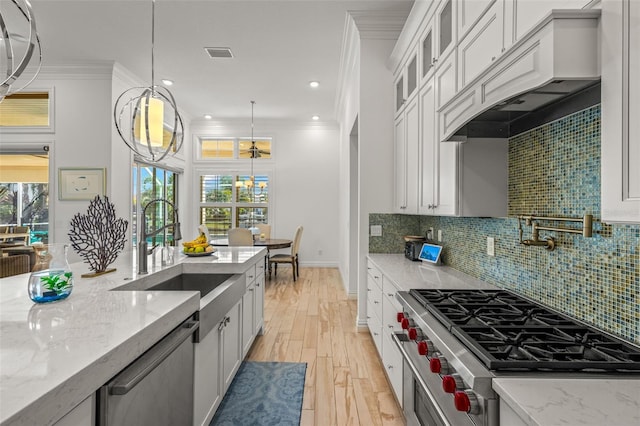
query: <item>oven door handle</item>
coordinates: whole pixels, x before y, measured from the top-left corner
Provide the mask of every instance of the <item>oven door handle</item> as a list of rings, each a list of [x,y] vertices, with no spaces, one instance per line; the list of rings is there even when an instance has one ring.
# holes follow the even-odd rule
[[[397,333],[392,333],[391,337],[393,341],[398,348],[401,353],[406,365],[408,365],[411,370],[413,376],[429,399],[433,407],[437,412],[439,418],[447,424],[445,425],[451,426],[451,424],[446,420],[447,418],[444,412],[440,408],[438,404],[429,390],[426,384],[419,373],[418,369],[416,367],[412,362],[403,344],[400,340]]]

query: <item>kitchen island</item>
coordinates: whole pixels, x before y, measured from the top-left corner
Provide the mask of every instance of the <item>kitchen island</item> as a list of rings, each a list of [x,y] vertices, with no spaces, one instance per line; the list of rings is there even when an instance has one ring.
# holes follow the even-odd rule
[[[261,263],[267,250],[257,247],[219,248],[213,256],[190,257],[178,254],[173,265],[163,266],[159,263],[149,262],[149,274],[137,275],[135,251],[122,253],[113,265],[118,271],[93,278],[80,278],[81,274],[89,272],[86,264],[80,262],[70,265],[75,277],[73,292],[67,299],[48,304],[34,304],[27,295],[28,274],[0,279],[0,425],[37,425],[53,424],[86,399],[96,390],[199,309],[200,297],[196,291],[109,291],[125,285],[146,288],[182,273],[244,273],[250,265]]]

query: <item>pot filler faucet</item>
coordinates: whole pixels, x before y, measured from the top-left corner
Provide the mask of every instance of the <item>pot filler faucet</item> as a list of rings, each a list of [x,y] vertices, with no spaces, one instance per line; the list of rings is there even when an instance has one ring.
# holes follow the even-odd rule
[[[155,235],[172,226],[174,227],[173,236],[174,242],[182,239],[178,214],[174,204],[164,199],[153,199],[142,209],[142,227],[138,247],[138,274],[147,274],[147,256],[153,252],[157,245],[149,249],[146,239]],[[160,228],[150,232],[147,232],[146,210],[150,206],[157,203],[167,203],[173,210],[173,222],[166,224]],[[163,246],[166,246],[166,234],[163,238]]]
[[[592,237],[593,231],[593,216],[590,214],[585,214],[582,218],[560,217],[548,217],[529,215],[522,215],[518,216],[519,243],[529,246],[539,246],[544,247],[550,251],[554,250],[556,243],[554,238],[548,236],[541,239],[539,233],[540,230],[562,232],[580,234],[584,237]],[[549,221],[576,222],[582,223],[582,228],[574,228],[541,226],[537,222],[538,220]],[[532,227],[532,239],[523,240],[523,230],[521,220],[524,220],[526,225]]]

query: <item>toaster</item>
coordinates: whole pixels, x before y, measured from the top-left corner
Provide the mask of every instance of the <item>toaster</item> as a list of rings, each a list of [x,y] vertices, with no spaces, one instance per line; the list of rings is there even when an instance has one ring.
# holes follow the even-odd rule
[[[405,243],[405,257],[410,260],[414,261],[418,261],[420,252],[423,245],[424,241],[409,241]]]

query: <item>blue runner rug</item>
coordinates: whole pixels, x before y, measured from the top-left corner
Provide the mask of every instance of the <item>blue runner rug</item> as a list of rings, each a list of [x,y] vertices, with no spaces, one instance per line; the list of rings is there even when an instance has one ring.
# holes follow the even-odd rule
[[[306,363],[270,362],[243,362],[223,399],[209,426],[266,425],[299,425],[301,413],[306,369]]]

